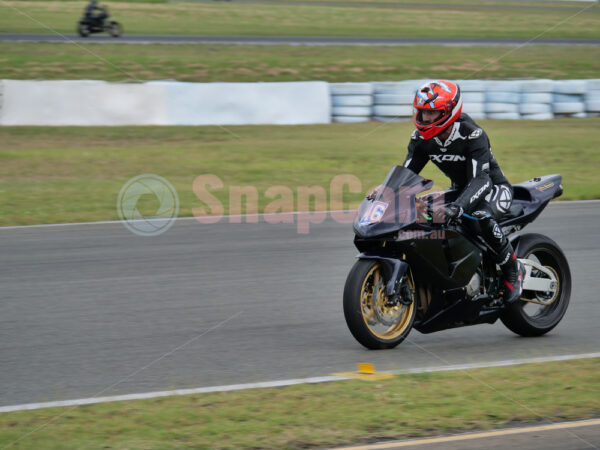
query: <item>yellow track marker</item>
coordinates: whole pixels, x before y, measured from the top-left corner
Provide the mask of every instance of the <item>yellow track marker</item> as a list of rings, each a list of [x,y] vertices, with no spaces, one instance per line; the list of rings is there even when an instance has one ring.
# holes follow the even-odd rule
[[[376,372],[375,367],[373,364],[369,363],[359,363],[357,364],[358,370],[358,372],[362,374],[375,374]]]
[[[336,373],[330,374],[336,376],[341,376],[349,378],[356,379],[371,381],[389,379],[394,377],[394,375],[387,373],[377,373],[374,365],[370,363],[357,363],[357,372],[348,372]]]

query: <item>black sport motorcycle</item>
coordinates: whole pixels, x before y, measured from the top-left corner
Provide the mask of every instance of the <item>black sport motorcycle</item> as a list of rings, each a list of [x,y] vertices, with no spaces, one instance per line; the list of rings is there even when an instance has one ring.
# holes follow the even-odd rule
[[[553,240],[541,234],[514,234],[539,216],[550,200],[562,194],[561,175],[547,175],[514,185],[514,200],[509,212],[497,222],[510,240],[517,256],[526,268],[522,298],[510,306],[502,301],[502,275],[484,243],[467,231],[465,220],[477,220],[466,214],[449,224],[436,220],[432,212],[443,210],[444,204],[455,200],[459,192],[451,189],[416,198],[418,194],[431,188],[434,183],[401,166],[395,166],[380,186],[362,201],[354,221],[355,245],[360,253],[346,280],[343,297],[344,315],[351,334],[368,349],[390,349],[401,343],[413,328],[425,334],[446,329],[484,323],[493,323],[499,319],[512,331],[523,336],[538,336],[548,332],[560,322],[569,304],[571,285],[570,269],[563,252]]]
[[[104,9],[106,17],[102,18],[91,16],[82,16],[78,22],[77,29],[78,34],[82,37],[88,37],[91,33],[108,32],[113,37],[120,37],[122,34],[122,28],[119,22],[113,20],[109,20],[108,11]]]

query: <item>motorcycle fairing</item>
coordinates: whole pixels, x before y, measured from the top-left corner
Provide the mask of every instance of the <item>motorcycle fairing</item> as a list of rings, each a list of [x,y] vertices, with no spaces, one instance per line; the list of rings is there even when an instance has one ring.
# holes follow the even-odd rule
[[[375,194],[364,199],[358,209],[354,224],[354,230],[356,235],[363,238],[371,238],[392,233],[416,221],[416,194],[431,188],[433,184],[432,180],[427,180],[402,166],[395,166],[390,170],[382,185],[375,189]]]
[[[561,184],[562,178],[560,174],[551,174],[546,176],[537,177],[521,183],[513,185],[513,203],[508,214],[500,218],[499,223],[500,226],[519,225],[522,227],[536,219],[551,199],[561,196],[563,189]]]
[[[452,229],[445,229],[443,239],[429,239],[426,233],[421,238],[412,240],[404,249],[410,266],[414,260],[428,275],[430,279],[435,281],[438,285],[447,289],[458,288],[467,285],[483,258],[481,249],[463,235]]]

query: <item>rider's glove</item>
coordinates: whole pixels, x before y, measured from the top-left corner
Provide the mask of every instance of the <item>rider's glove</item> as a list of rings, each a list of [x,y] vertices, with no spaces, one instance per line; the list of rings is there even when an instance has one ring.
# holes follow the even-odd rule
[[[464,213],[463,208],[459,205],[455,203],[450,203],[446,205],[444,209],[446,221],[447,222],[451,221],[459,217]]]

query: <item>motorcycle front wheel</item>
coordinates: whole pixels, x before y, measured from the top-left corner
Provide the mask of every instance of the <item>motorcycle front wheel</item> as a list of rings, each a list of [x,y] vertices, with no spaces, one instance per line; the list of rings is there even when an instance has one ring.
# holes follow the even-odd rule
[[[349,330],[358,342],[369,349],[387,349],[394,348],[406,338],[411,330],[416,314],[416,304],[414,284],[409,270],[402,280],[403,302],[390,300],[386,294],[383,267],[381,263],[375,260],[358,260],[350,271],[345,285],[343,299],[344,314]]]
[[[90,34],[90,29],[88,25],[84,23],[79,23],[77,29],[78,34],[82,37],[88,37]]]
[[[121,25],[117,22],[115,21],[111,21],[109,25],[109,32],[112,37],[120,37],[122,33],[122,29]]]

